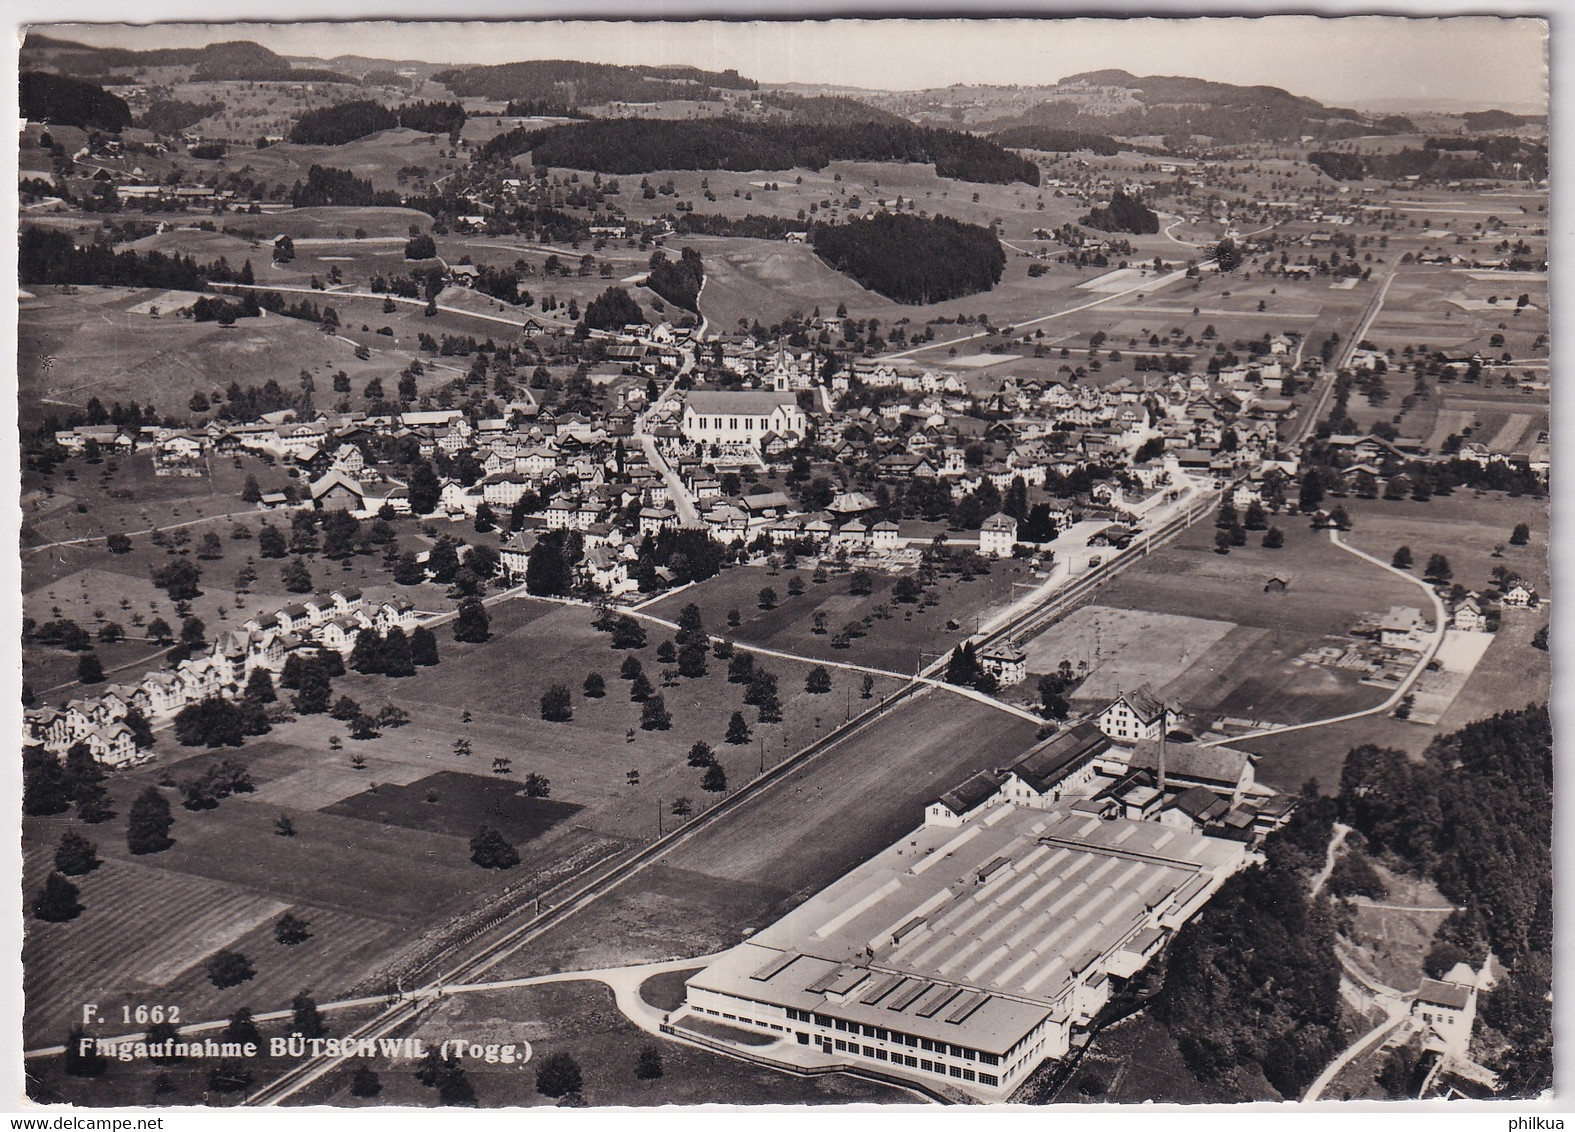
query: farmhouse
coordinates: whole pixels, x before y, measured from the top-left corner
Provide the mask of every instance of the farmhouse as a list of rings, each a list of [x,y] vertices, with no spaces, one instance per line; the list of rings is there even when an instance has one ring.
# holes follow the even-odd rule
[[[948,1085],[986,1101],[1002,1101],[1041,1060],[1066,1056],[1073,1036],[1250,857],[1244,845],[1145,822],[1100,819],[1058,808],[1049,811],[971,803],[989,784],[943,804],[963,807],[960,824],[928,824],[903,838],[688,980],[686,1002],[665,1024],[672,1033],[713,1045],[715,1028],[737,1027],[756,1055],[795,1068],[863,1067],[923,1083]],[[685,1023],[701,1018],[712,1025],[692,1028]]]
[[[791,393],[756,391],[691,392],[686,399],[680,427],[685,438],[692,443],[712,445],[745,445],[757,448],[768,433],[804,437],[808,430],[807,417]]]

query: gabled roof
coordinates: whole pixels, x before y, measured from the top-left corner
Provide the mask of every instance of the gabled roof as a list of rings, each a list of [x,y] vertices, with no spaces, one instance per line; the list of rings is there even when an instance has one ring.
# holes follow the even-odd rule
[[[1052,788],[1077,765],[1110,749],[1111,741],[1093,722],[1084,722],[1044,741],[1032,748],[1011,767],[1011,772],[1041,794]]]
[[[1224,747],[1205,747],[1195,743],[1167,742],[1165,746],[1166,775],[1196,781],[1216,782],[1235,786],[1250,763],[1251,757],[1248,753]],[[1141,739],[1135,744],[1128,764],[1130,768],[1158,770],[1160,742]]]
[[[991,771],[985,770],[977,773],[939,797],[936,801],[944,805],[955,815],[962,816],[997,794],[1002,781],[1001,777]]]

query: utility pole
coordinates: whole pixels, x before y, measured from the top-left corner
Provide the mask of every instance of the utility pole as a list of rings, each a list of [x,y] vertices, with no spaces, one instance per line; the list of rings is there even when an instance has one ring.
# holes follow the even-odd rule
[[[663,800],[659,798],[657,807],[658,811],[658,833],[659,839],[663,834]]]

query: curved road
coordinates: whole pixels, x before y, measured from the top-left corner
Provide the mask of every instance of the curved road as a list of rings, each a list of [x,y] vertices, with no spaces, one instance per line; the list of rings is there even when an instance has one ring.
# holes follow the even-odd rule
[[[1427,646],[1412,669],[1389,698],[1374,707],[1323,719],[1297,724],[1271,727],[1199,743],[1204,747],[1213,747],[1259,737],[1289,733],[1348,721],[1387,712],[1397,706],[1434,658],[1444,639],[1447,619],[1447,613],[1442,601],[1432,587],[1408,572],[1400,570],[1342,541],[1337,530],[1330,528],[1330,540],[1340,548],[1420,587],[1426,592],[1433,605],[1435,626]]]

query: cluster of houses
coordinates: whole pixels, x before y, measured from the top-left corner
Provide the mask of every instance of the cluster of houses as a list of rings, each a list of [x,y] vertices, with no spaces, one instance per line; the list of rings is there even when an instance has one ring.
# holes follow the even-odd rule
[[[206,652],[182,660],[175,668],[151,671],[135,684],[112,684],[92,697],[73,699],[60,708],[34,707],[24,714],[24,745],[37,745],[58,756],[78,742],[86,743],[95,760],[110,767],[123,767],[151,759],[151,751],[136,748],[134,733],[124,720],[133,708],[151,722],[172,716],[187,706],[212,697],[232,697],[240,695],[253,671],[260,668],[279,673],[291,653],[325,647],[348,655],[363,630],[386,634],[391,628],[414,629],[420,618],[412,604],[398,597],[378,602],[367,601],[359,589],[347,587],[250,617],[239,628],[222,633]]]
[[[1073,812],[1108,819],[1154,821],[1194,833],[1254,844],[1289,821],[1297,800],[1257,783],[1251,753],[1172,740],[1167,736],[1179,718],[1179,708],[1159,702],[1146,688],[1119,696],[1082,722],[1038,743],[1008,766],[980,772],[927,803],[924,822],[933,826],[963,826],[998,804],[1045,810],[1070,803]]]

